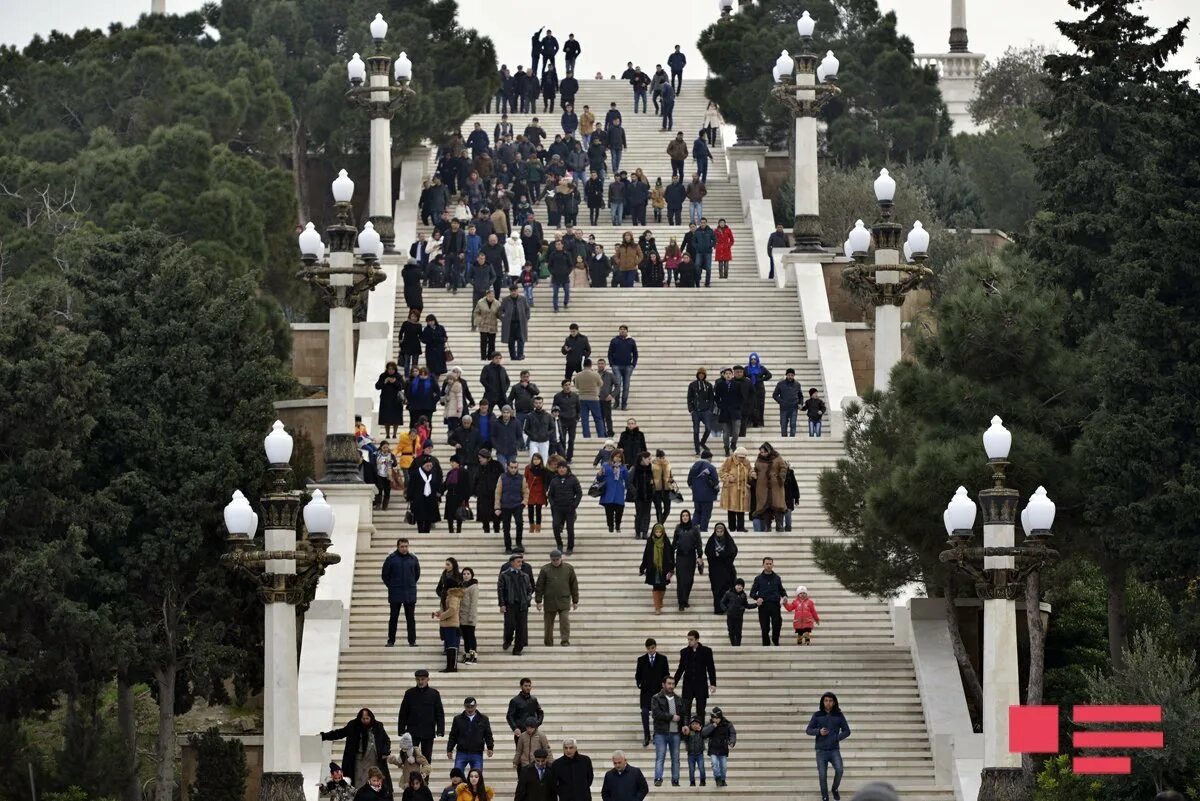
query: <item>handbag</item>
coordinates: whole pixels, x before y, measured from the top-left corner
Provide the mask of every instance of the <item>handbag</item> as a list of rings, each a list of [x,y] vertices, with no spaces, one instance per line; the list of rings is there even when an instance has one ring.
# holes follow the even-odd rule
[[[684,499],[682,495],[678,490],[672,489],[669,496],[673,503],[683,503]]]
[[[444,351],[444,358],[446,362],[453,362],[455,359],[454,355],[451,349],[448,346]]]
[[[459,507],[456,514],[459,521],[470,521],[474,519],[473,513],[468,503],[464,502]]]
[[[415,516],[413,511],[410,509],[405,512],[405,523],[409,525],[415,525]]]
[[[604,492],[604,485],[605,483],[603,478],[598,476],[593,481],[588,490],[589,497],[601,497]]]

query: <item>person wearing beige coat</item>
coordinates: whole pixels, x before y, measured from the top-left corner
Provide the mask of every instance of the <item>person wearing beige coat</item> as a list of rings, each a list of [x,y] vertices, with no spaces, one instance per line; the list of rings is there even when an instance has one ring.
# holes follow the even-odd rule
[[[654,458],[651,463],[651,471],[656,522],[663,523],[670,514],[671,508],[671,493],[677,489],[673,475],[671,465],[662,449],[658,449]]]
[[[728,526],[730,531],[745,532],[745,514],[750,511],[750,499],[749,482],[753,467],[747,459],[748,452],[745,447],[739,446],[733,455],[725,460],[719,471],[721,482],[721,505],[728,513]]]
[[[514,756],[511,762],[519,775],[522,768],[534,763],[534,752],[540,748],[550,752],[550,745],[546,736],[538,730],[538,722],[536,717],[526,718],[523,731],[517,737]]]
[[[464,592],[461,586],[461,579],[454,577],[447,582],[447,588],[442,607],[439,611],[433,613],[434,618],[439,621],[439,632],[442,640],[447,663],[442,673],[457,672],[457,652],[460,636],[460,617],[461,603],[464,596]]]
[[[475,327],[479,330],[480,340],[480,358],[484,361],[489,360],[496,347],[496,336],[498,331],[501,314],[501,302],[495,298],[493,291],[490,287],[484,297],[479,300],[474,309],[473,316]]]

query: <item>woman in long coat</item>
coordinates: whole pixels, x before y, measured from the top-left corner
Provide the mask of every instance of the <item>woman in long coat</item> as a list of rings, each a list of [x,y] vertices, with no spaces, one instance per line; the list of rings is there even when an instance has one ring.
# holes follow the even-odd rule
[[[392,790],[387,758],[391,750],[391,744],[385,728],[368,707],[361,708],[356,717],[341,728],[320,733],[321,741],[347,740],[341,764],[345,775],[358,787],[367,785],[367,771],[373,767],[380,770],[384,777],[384,794],[390,798]]]
[[[420,264],[410,259],[401,270],[401,276],[406,307],[419,311],[423,309],[423,299],[421,281],[423,270]]]
[[[745,532],[745,514],[750,511],[750,496],[749,487],[750,475],[753,468],[747,458],[748,453],[745,447],[739,446],[733,454],[724,461],[719,471],[722,486],[721,491],[721,506],[726,510],[728,517],[728,526],[731,531]]]
[[[403,402],[402,397],[404,385],[404,378],[399,372],[397,364],[393,361],[388,361],[385,370],[378,378],[375,388],[380,391],[378,423],[385,428],[385,437],[391,439],[396,436],[398,427],[403,425]]]
[[[703,570],[703,551],[701,533],[696,525],[692,522],[690,510],[680,511],[679,522],[674,531],[673,545],[675,552],[675,562],[677,595],[679,610],[682,611],[690,606],[690,597],[697,569]]]
[[[599,464],[596,472],[604,481],[604,491],[598,502],[605,508],[607,526],[610,533],[619,533],[626,500],[626,486],[630,474],[624,463],[623,453],[619,450],[614,450],[609,461]]]
[[[754,483],[756,504],[753,514],[754,518],[763,521],[764,531],[769,531],[773,517],[778,531],[783,529],[783,516],[787,509],[785,486],[788,472],[788,464],[770,443],[765,443],[760,447],[751,478]]]
[[[421,337],[422,329],[420,322],[420,311],[410,309],[407,320],[401,324],[399,332],[399,351],[403,376],[407,376],[418,365],[422,349]]]
[[[720,219],[715,232],[716,241],[714,259],[718,262],[720,278],[728,278],[729,263],[732,258],[732,247],[734,243],[734,236],[733,232],[724,219]]]
[[[738,551],[736,543],[724,523],[717,522],[714,527],[705,547],[705,556],[708,561],[709,579],[713,597],[714,614],[722,615],[721,601],[726,591],[732,587],[737,577],[735,562]]]
[[[436,317],[431,314],[426,317],[426,327],[421,331],[420,339],[426,346],[425,356],[426,364],[430,374],[439,377],[447,372],[447,363],[445,353],[448,341],[448,335],[445,328],[439,325]]]
[[[666,587],[670,580],[675,569],[674,549],[670,539],[666,535],[664,525],[655,524],[645,546],[639,574],[645,577],[645,583],[652,587],[652,596],[655,613],[661,615]]]
[[[440,393],[436,380],[430,375],[430,371],[423,367],[419,371],[417,377],[410,380],[406,388],[410,417],[411,426],[415,429],[421,417],[425,417],[427,422],[433,419]]]
[[[765,391],[765,382],[772,379],[772,373],[763,365],[759,356],[756,352],[751,352],[748,358],[745,373],[752,386],[752,401],[749,409],[743,409],[747,427],[762,427],[764,423]]]
[[[433,470],[434,461],[425,461],[409,479],[406,495],[419,533],[429,533],[433,525],[441,519],[439,504],[443,490],[441,474]]]

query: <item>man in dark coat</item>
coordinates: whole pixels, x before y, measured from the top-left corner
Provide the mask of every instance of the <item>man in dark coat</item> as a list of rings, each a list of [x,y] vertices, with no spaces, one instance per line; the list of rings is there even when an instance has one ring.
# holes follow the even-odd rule
[[[542,41],[541,34],[544,29],[544,25],[536,31],[531,38],[531,64],[529,74],[535,76],[538,74],[538,65],[539,59],[542,53]],[[525,112],[524,103],[520,111]]]
[[[679,610],[682,611],[690,606],[690,597],[697,568],[703,571],[703,544],[699,529],[693,520],[685,524],[681,522],[674,537],[676,585]]]
[[[489,448],[485,447],[478,451],[478,468],[473,471],[473,493],[477,499],[477,518],[483,525],[484,533],[490,532],[493,523],[499,533],[500,521],[495,512],[495,489],[503,471],[498,461],[493,459]],[[485,413],[484,408],[486,404],[481,403],[480,411],[475,414]]]
[[[772,558],[768,556],[762,559],[762,572],[754,579],[749,597],[757,606],[763,646],[773,645],[778,647],[782,622],[781,603],[787,596],[780,576],[773,569],[774,563]]]
[[[567,547],[565,551],[567,555],[572,555],[575,536],[575,522],[577,509],[582,499],[583,494],[579,480],[571,473],[569,466],[566,462],[559,462],[555,475],[550,479],[546,492],[552,518],[552,528],[558,549],[563,550],[562,536],[564,525],[567,531]]]
[[[679,177],[675,176],[664,191],[664,196],[667,206],[668,225],[681,225],[682,208],[686,198],[686,188]]]
[[[484,751],[489,758],[493,755],[494,742],[490,721],[487,716],[477,710],[475,697],[468,696],[464,701],[464,711],[453,718],[447,742],[447,759],[454,758],[455,767],[464,770],[469,766],[479,769],[482,774]]]
[[[774,279],[775,275],[775,259],[776,251],[783,252],[787,251],[791,245],[787,234],[784,230],[784,226],[781,223],[776,225],[776,229],[770,236],[767,243],[767,251],[770,263],[770,269],[769,278]]]
[[[415,259],[410,259],[401,270],[401,277],[403,284],[404,297],[407,308],[419,311],[423,309],[423,302],[421,281],[424,271],[419,263]]]
[[[480,379],[483,395],[493,409],[499,409],[504,406],[511,383],[507,371],[502,364],[502,355],[498,352],[494,352],[490,362],[481,369]]]
[[[673,113],[675,105],[676,93],[671,84],[663,84],[661,92],[661,109],[662,125],[661,130],[666,131],[671,130],[674,126]]]
[[[489,148],[489,139],[487,134],[482,128],[481,123],[476,122],[472,131],[466,141],[467,146],[471,149],[472,158],[476,158]]]
[[[752,387],[745,377],[742,365],[735,367],[736,375],[727,368],[722,371],[721,379],[716,383],[714,390],[718,411],[718,420],[722,427],[723,444],[726,458],[737,446],[737,442],[740,435],[744,411],[749,406]]]
[[[519,735],[523,731],[527,720],[535,718],[539,727],[544,720],[544,712],[537,698],[532,695],[532,680],[523,677],[519,682],[520,692],[510,700],[506,715],[506,723],[513,732],[515,742],[519,739]]]
[[[502,301],[500,311],[501,341],[507,344],[510,358],[516,361],[524,360],[524,347],[528,334],[528,325],[530,314],[529,300],[520,292],[519,284],[513,283],[510,287],[509,296]],[[523,420],[518,409],[518,419]]]
[[[681,52],[680,45],[676,45],[673,52],[668,58],[667,63],[671,73],[671,85],[674,87],[676,96],[681,93],[682,83],[682,76],[683,70],[686,64],[686,56]]]
[[[528,643],[528,614],[534,590],[533,583],[528,573],[523,570],[524,559],[522,553],[513,553],[508,564],[499,577],[497,587],[497,595],[501,611],[504,616],[504,632],[503,649],[507,651],[511,643],[513,656],[519,656]]]
[[[704,447],[699,458],[690,468],[687,481],[695,508],[693,521],[700,532],[707,532],[713,506],[718,496],[719,486],[719,473],[711,461],[712,453]]]
[[[409,733],[412,737],[415,748],[419,748],[428,761],[432,758],[432,753],[434,738],[445,735],[444,711],[439,691],[429,686],[429,672],[423,668],[415,672],[416,685],[405,691],[399,710],[397,729],[399,734]]]
[[[560,48],[559,42],[553,35],[552,30],[547,30],[545,35],[541,41],[541,53],[543,61],[543,72],[548,70],[555,69],[555,60]]]
[[[643,801],[649,792],[649,787],[641,770],[629,764],[623,751],[616,751],[612,757],[613,768],[606,772],[602,786],[602,801]]]
[[[688,644],[680,653],[680,660],[673,676],[677,683],[683,678],[683,689],[681,693],[683,713],[680,718],[690,721],[692,699],[696,702],[696,716],[703,720],[709,694],[715,691],[717,682],[712,648],[700,644],[700,636],[698,630],[690,630],[687,636]]]
[[[569,334],[565,339],[561,351],[566,358],[564,379],[569,379],[582,370],[583,360],[591,355],[590,344],[587,337],[579,332],[578,324],[572,323],[569,327]]]
[[[549,255],[548,261],[552,290],[552,308],[555,313],[559,310],[559,295],[561,289],[564,299],[564,308],[569,307],[570,299],[570,283],[574,262],[574,256],[565,250],[565,243],[558,239]]]
[[[487,263],[495,270],[496,276],[493,283],[494,296],[500,298],[503,279],[508,275],[509,265],[505,248],[495,233],[490,233],[486,240],[487,244],[482,248],[481,252],[486,258]]]
[[[399,613],[402,607],[405,613],[408,643],[411,647],[416,645],[415,605],[417,598],[417,586],[420,576],[420,563],[415,554],[410,553],[408,540],[400,537],[397,541],[397,549],[386,558],[382,568],[382,581],[388,589],[388,599],[390,607],[387,647],[394,647]]]
[[[635,674],[635,683],[639,690],[639,700],[644,738],[643,747],[647,746],[651,743],[650,726],[650,699],[661,690],[663,680],[671,674],[667,655],[658,653],[656,639],[648,638],[645,642],[646,653],[637,658]]]
[[[578,751],[576,741],[570,738],[563,740],[563,754],[552,763],[551,771],[554,783],[554,794],[557,801],[591,801],[591,787],[594,777],[591,759]]]
[[[509,105],[510,109],[516,107],[523,114],[529,112],[529,105],[527,97],[527,84],[530,79],[530,74],[519,66],[517,70],[514,74],[512,80],[512,96],[509,101]]]
[[[534,762],[520,770],[514,797],[514,801],[554,801],[554,779],[549,758],[549,751],[540,747],[534,750]]]
[[[631,216],[631,224],[637,226],[644,226],[646,222],[646,208],[649,201],[650,189],[649,184],[641,180],[634,179],[629,182],[626,189],[626,203],[629,208]]]
[[[581,51],[581,45],[575,38],[573,33],[569,33],[568,39],[563,45],[562,51],[565,57],[565,65],[568,74],[572,73],[575,67],[575,63]]]

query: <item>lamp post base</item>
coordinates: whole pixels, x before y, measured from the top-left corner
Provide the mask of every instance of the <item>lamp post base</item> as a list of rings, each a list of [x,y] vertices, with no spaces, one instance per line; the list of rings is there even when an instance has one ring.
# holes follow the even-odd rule
[[[281,773],[275,772],[263,772],[261,781],[259,801],[305,801],[303,785],[303,774],[296,772]]]
[[[372,216],[370,219],[376,232],[380,235],[386,253],[395,253],[395,237],[394,222],[392,217],[387,215],[380,215],[378,216]]]
[[[993,768],[983,768],[981,775],[981,785],[977,801],[1029,801],[1031,796],[1024,780],[1024,774],[1021,768]]]
[[[818,215],[803,214],[794,216],[793,233],[794,246],[791,252],[796,253],[813,253],[824,252],[821,241],[821,235],[820,219]]]
[[[323,484],[364,483],[357,445],[353,434],[326,434],[324,449],[325,474],[319,481]]]

